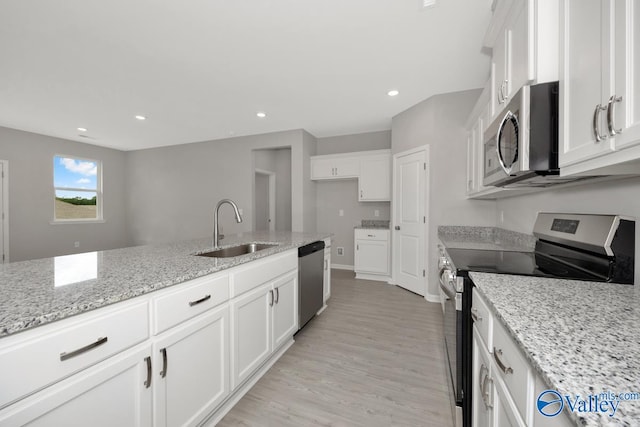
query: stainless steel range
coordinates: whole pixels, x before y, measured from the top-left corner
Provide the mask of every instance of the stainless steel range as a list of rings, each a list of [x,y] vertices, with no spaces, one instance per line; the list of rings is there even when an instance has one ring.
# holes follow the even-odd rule
[[[633,284],[635,256],[635,220],[614,215],[600,215],[539,213],[535,224],[533,233],[537,238],[534,252],[524,252],[489,250],[440,248],[440,287],[445,295],[444,310],[444,324],[445,346],[455,407],[456,426],[471,426],[471,392],[472,329],[471,298],[473,284],[467,274],[472,271],[581,280]]]

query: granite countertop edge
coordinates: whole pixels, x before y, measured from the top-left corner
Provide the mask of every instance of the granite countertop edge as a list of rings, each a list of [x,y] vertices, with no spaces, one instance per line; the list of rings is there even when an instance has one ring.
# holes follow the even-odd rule
[[[40,326],[134,298],[270,256],[285,252],[315,241],[331,237],[332,233],[297,233],[278,232],[274,233],[244,233],[226,237],[221,248],[247,243],[279,243],[274,247],[250,254],[227,258],[211,258],[194,256],[212,250],[211,239],[199,239],[181,242],[130,247],[96,252],[98,258],[116,261],[122,258],[126,272],[117,275],[110,271],[105,272],[105,276],[117,276],[75,283],[56,291],[54,272],[56,259],[74,257],[74,255],[10,263],[0,266],[0,294],[3,298],[0,302],[0,339]],[[171,267],[159,268],[160,272],[155,274],[147,270],[143,257],[153,257],[160,252],[163,258],[174,250],[178,265],[182,259],[190,265],[180,266],[179,272],[171,274]],[[130,278],[134,282],[130,285],[114,284],[115,280],[123,282]],[[128,255],[141,253],[139,257],[128,264]],[[96,291],[104,283],[107,289],[103,292]],[[117,265],[110,265],[106,270],[116,269]],[[84,292],[83,286],[87,286],[88,293]]]
[[[534,333],[527,330],[519,331],[515,330],[509,319],[504,316],[501,310],[482,287],[487,285],[487,281],[500,280],[514,284],[524,284],[529,280],[546,282],[553,281],[557,285],[577,283],[581,286],[621,286],[628,290],[627,285],[591,282],[582,282],[571,280],[543,278],[534,278],[526,276],[519,276],[488,273],[470,272],[471,278],[493,314],[514,341],[522,354],[531,365],[537,374],[541,377],[548,389],[553,389],[564,395],[585,392],[580,387],[586,384],[571,384],[572,380],[580,380],[571,377],[570,368],[571,364],[558,365],[554,366],[550,363],[545,361],[558,359],[568,361],[574,359],[576,349],[569,345],[564,351],[560,345],[555,345],[554,354],[544,356],[539,346],[535,346],[535,341],[540,341]],[[609,420],[598,413],[579,414],[569,411],[565,405],[565,411],[572,421],[579,426],[622,425],[632,425],[624,423],[620,424],[617,419]],[[602,358],[605,353],[614,351],[607,348],[595,348],[584,345],[591,355],[585,358]],[[639,415],[640,405],[634,405],[632,401],[626,401],[631,405],[635,406],[627,413],[628,408],[622,408],[621,413],[630,419]],[[619,389],[609,391],[618,392],[635,392],[636,390]],[[594,385],[599,379],[595,378],[590,381]],[[591,392],[597,393],[601,390],[590,389]],[[564,365],[565,371],[557,368]],[[534,338],[527,342],[527,336]],[[623,389],[629,384],[622,384]],[[502,286],[502,283],[495,287]]]

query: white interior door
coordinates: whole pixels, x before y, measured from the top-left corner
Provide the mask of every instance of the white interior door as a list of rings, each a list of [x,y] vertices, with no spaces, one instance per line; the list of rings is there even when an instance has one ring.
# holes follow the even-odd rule
[[[426,257],[425,253],[426,227],[425,201],[426,197],[426,148],[405,153],[401,153],[394,156],[394,169],[393,226],[393,276],[395,284],[420,295],[425,295],[425,267]]]
[[[0,263],[8,262],[8,190],[6,172],[7,166],[6,168],[7,162],[0,160]]]

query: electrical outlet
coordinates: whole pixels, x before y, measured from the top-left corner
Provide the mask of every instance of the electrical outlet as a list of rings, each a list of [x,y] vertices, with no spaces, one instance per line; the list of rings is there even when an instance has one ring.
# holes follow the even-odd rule
[[[80,242],[79,241],[75,241],[74,243],[74,247],[77,248],[81,247],[80,246]]]
[[[380,215],[379,210],[374,210],[374,217],[379,217]]]
[[[337,255],[340,256],[344,256],[344,247],[337,247]]]
[[[341,209],[339,211],[339,216],[342,216],[340,217],[344,216],[344,211],[345,210]]]

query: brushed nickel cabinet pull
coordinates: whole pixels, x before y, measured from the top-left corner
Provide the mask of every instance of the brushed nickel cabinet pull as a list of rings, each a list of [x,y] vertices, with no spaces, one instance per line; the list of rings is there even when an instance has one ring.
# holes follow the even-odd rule
[[[607,137],[606,135],[602,136],[599,131],[599,118],[601,111],[606,110],[607,110],[607,107],[602,105],[598,104],[595,109],[593,117],[593,123],[592,125],[595,138],[596,142],[600,142],[606,139]]]
[[[167,373],[168,367],[167,357],[167,353],[166,348],[164,348],[160,350],[160,351],[162,355],[163,363],[163,368],[160,373],[161,378],[165,378]]]
[[[614,109],[615,103],[622,101],[622,96],[618,97],[617,98],[615,94],[610,97],[608,104],[607,111],[607,120],[609,131],[611,136],[622,133],[623,129],[615,129],[614,119]]]
[[[60,353],[60,361],[64,361],[79,355],[95,348],[101,345],[106,343],[108,341],[108,337],[100,337],[94,342],[76,350],[69,352],[64,352]]]
[[[271,297],[269,305],[272,306],[274,305],[275,297],[274,299],[274,294],[273,290],[270,290],[269,293],[270,293],[270,297]]]
[[[152,376],[152,369],[151,356],[150,358],[149,356],[144,359],[146,363],[147,367],[147,378],[145,382],[144,383],[145,388],[149,388],[151,386]]]
[[[206,301],[210,299],[211,297],[211,295],[209,294],[204,297],[195,301],[191,301],[187,304],[189,304],[189,306],[194,306],[201,303]]]
[[[275,304],[278,304],[279,300],[279,288],[275,288],[276,295],[275,300]]]
[[[476,308],[472,308],[471,311],[471,316],[474,322],[478,322],[482,321],[482,317],[478,315],[478,311]]]
[[[503,361],[499,358],[501,357],[503,353],[501,349],[496,349],[494,346],[494,358],[499,368],[501,369],[504,374],[512,374],[514,370],[510,367],[505,365]]]

